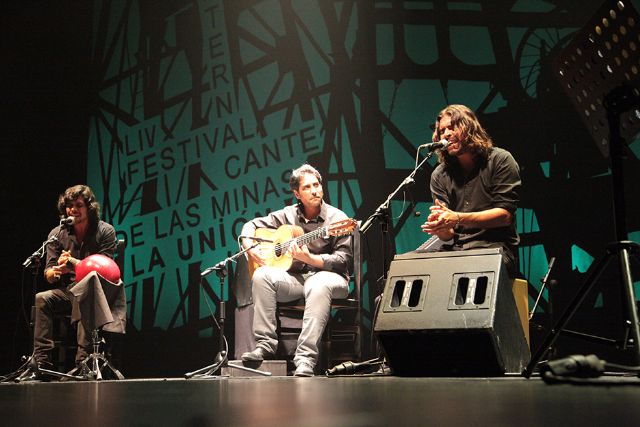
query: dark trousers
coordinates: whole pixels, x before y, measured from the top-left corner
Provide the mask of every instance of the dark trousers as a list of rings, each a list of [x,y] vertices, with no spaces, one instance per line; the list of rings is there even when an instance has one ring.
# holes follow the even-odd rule
[[[53,333],[53,318],[55,314],[71,313],[72,302],[74,297],[70,292],[64,289],[57,288],[37,293],[35,297],[35,314],[34,337],[34,357],[37,363],[51,363],[51,354],[54,348]],[[82,322],[77,322],[77,348],[75,360],[77,364],[85,358],[91,350],[90,342],[82,325]]]

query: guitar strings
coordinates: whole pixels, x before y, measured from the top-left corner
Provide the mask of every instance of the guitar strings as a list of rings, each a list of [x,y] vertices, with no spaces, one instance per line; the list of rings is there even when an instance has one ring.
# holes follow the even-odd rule
[[[274,249],[276,253],[282,253],[288,250],[291,244],[294,240],[298,245],[304,245],[316,239],[318,235],[326,234],[327,226],[321,227],[311,232],[299,237],[295,238],[283,243],[278,243],[274,245]]]
[[[327,234],[328,226],[323,226],[313,231],[303,235],[295,238],[283,243],[278,243],[274,245],[274,250],[277,254],[281,254],[289,249],[290,245],[294,241],[299,245],[304,245],[316,239],[318,235],[322,235]],[[331,224],[334,226],[339,224],[342,225],[350,220],[344,220],[337,223]]]

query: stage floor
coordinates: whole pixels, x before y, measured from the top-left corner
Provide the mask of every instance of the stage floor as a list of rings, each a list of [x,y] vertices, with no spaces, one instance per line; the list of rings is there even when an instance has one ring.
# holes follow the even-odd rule
[[[526,379],[521,377],[487,378],[403,378],[391,376],[373,376],[327,377],[318,376],[313,378],[273,377],[194,379],[141,379],[94,382],[0,383],[0,412],[5,425],[35,425],[146,426],[383,426],[557,426],[590,426],[637,425],[640,421],[640,382],[636,379],[606,378],[598,385],[546,384],[539,378]]]

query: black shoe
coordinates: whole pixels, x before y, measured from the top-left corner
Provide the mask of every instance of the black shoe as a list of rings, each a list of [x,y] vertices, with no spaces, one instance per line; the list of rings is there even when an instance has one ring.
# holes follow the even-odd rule
[[[246,352],[241,355],[241,359],[244,361],[252,361],[257,362],[274,358],[274,354],[268,351],[261,347],[255,347],[257,348],[250,352]]]

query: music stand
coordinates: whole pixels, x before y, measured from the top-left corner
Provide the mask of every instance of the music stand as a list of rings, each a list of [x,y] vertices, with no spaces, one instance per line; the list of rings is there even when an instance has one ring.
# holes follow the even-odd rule
[[[257,241],[254,244],[229,257],[213,266],[206,269],[201,273],[201,279],[215,271],[219,279],[220,287],[220,301],[218,323],[220,335],[219,346],[220,350],[214,358],[214,363],[194,371],[184,374],[185,379],[196,378],[208,379],[217,377],[213,374],[218,370],[222,371],[222,367],[230,367],[265,376],[271,376],[271,373],[228,362],[228,346],[224,331],[225,317],[224,283],[225,278],[228,274],[227,263],[236,259],[240,256],[259,245]]]
[[[640,25],[640,16],[629,1],[607,0],[589,22],[564,50],[554,64],[554,73],[577,110],[603,155],[611,160],[615,230],[617,241],[607,245],[605,256],[593,265],[587,278],[536,352],[522,374],[529,379],[536,366],[596,283],[606,267],[614,258],[618,259],[623,297],[630,335],[626,334],[623,349],[627,349],[627,344],[632,344],[636,364],[640,364],[640,328],[630,264],[630,255],[638,257],[640,245],[627,239],[623,163],[626,140],[634,137],[640,129],[640,91],[637,86],[640,69],[640,40],[638,29]]]

